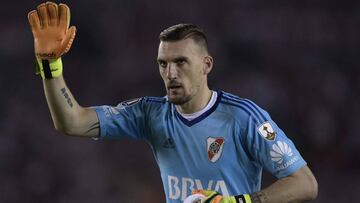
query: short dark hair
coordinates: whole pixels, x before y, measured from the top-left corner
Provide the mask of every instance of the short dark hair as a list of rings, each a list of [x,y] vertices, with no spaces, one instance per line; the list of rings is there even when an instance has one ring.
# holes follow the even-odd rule
[[[206,51],[208,51],[207,41],[207,37],[205,35],[203,30],[197,26],[193,24],[178,24],[170,27],[162,31],[159,36],[160,41],[169,42],[173,42],[178,41],[189,38],[193,39],[195,42],[201,45],[205,48]]]

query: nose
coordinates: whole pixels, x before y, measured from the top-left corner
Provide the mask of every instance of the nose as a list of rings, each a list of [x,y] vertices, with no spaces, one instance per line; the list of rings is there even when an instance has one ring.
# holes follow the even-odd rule
[[[169,63],[168,66],[166,74],[167,78],[171,80],[176,79],[178,76],[177,69],[175,65],[171,63]]]

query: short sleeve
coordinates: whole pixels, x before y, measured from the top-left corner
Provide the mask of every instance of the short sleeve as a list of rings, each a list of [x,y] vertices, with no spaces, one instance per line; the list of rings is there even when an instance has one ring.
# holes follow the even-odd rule
[[[92,107],[96,111],[99,122],[100,128],[100,139],[117,138],[128,138],[139,139],[144,138],[145,134],[146,128],[145,118],[146,116],[143,105],[143,101],[142,97],[137,99],[129,100],[121,103],[115,107],[106,105]]]
[[[276,124],[270,117],[268,113],[254,104],[253,105],[255,109],[255,115],[249,115],[245,132],[246,146],[249,153],[254,161],[263,167],[272,174],[278,178],[285,177],[295,172],[302,167],[306,165],[306,163],[296,148],[294,144]]]

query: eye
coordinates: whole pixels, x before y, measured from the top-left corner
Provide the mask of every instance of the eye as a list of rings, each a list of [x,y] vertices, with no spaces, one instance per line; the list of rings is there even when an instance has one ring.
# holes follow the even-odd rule
[[[167,66],[167,62],[163,61],[159,60],[161,61],[158,61],[159,66],[163,68],[166,68]]]
[[[185,64],[186,60],[184,59],[179,59],[175,61],[175,62],[177,66],[181,66]]]

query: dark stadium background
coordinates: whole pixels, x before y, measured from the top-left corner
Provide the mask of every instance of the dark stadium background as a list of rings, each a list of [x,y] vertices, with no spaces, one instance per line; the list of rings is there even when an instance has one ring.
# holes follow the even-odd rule
[[[171,25],[183,22],[191,22],[203,27],[208,34],[211,52],[215,58],[215,66],[210,78],[210,86],[214,89],[222,89],[251,99],[267,110],[278,124],[296,144],[316,176],[319,183],[319,195],[315,203],[355,202],[360,193],[360,59],[359,54],[360,36],[360,1],[310,0],[294,1],[225,0],[221,1],[109,0],[66,1],[72,10],[72,24],[77,26],[78,32],[70,53],[63,57],[65,79],[79,103],[85,106],[108,104],[114,105],[123,100],[147,95],[161,96],[165,93],[155,60],[157,55],[158,35],[161,30]],[[33,39],[27,20],[27,13],[42,1],[5,0],[0,3],[0,69],[0,202],[57,202],[61,203],[84,202],[90,203],[107,202],[164,202],[164,197],[159,172],[149,146],[143,142],[131,140],[105,141],[66,137],[54,130],[42,89],[41,79],[34,75]],[[274,179],[266,172],[263,186],[269,185]]]

